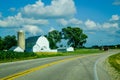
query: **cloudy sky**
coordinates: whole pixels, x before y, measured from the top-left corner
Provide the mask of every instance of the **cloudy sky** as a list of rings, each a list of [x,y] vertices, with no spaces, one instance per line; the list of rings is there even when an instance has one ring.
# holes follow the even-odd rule
[[[103,45],[120,44],[120,0],[0,0],[0,36],[5,37],[3,36],[10,35],[16,35],[16,32],[21,29],[22,29],[25,31],[26,35],[26,37],[38,35],[43,35],[50,31],[55,30],[60,30],[64,27],[70,26],[75,27],[81,27],[79,28],[83,29],[84,33],[88,35],[86,46],[97,45]]]

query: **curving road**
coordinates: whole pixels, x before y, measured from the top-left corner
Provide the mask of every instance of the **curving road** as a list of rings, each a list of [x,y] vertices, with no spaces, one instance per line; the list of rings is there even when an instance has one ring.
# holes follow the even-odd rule
[[[95,54],[80,55],[68,56],[55,57],[47,58],[45,58],[37,59],[21,61],[8,63],[4,63],[0,64],[0,80],[34,80],[111,80],[111,78],[107,72],[106,71],[104,67],[104,61],[107,57],[116,53],[120,52],[119,50],[110,50],[103,53]]]

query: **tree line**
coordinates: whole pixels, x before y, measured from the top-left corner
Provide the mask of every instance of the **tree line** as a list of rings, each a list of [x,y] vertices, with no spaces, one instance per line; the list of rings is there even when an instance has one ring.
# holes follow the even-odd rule
[[[11,48],[12,46],[16,46],[17,44],[16,36],[12,35],[14,36],[7,35],[9,36],[3,37],[5,38],[0,37],[0,50],[7,50]]]

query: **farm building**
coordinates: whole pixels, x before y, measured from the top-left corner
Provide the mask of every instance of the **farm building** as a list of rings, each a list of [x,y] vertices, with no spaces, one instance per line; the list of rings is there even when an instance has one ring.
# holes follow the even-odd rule
[[[11,50],[18,52],[25,52],[23,51],[30,52],[60,52],[58,51],[62,52],[63,50],[62,48],[58,46],[59,48],[54,50],[50,49],[49,43],[48,39],[44,36],[39,36],[29,37],[29,38],[25,40],[24,32],[21,30],[19,31],[18,32],[18,46],[15,47],[15,46],[10,49]],[[67,47],[66,45],[66,48],[64,44],[65,49],[64,50],[65,51],[74,51],[74,48],[71,47]],[[66,44],[62,42],[57,44],[59,45],[60,44],[61,46],[61,43]],[[63,39],[62,41],[64,41]]]

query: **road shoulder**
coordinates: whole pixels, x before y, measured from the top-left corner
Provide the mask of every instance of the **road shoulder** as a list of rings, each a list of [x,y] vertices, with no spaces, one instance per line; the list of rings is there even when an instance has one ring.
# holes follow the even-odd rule
[[[108,61],[108,57],[104,62],[105,68],[108,73],[111,77],[111,80],[120,80],[120,74],[116,71],[114,67],[112,67]]]

